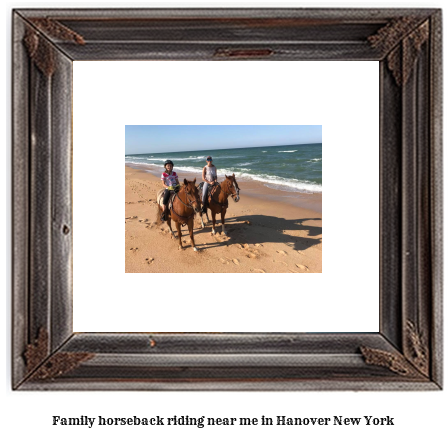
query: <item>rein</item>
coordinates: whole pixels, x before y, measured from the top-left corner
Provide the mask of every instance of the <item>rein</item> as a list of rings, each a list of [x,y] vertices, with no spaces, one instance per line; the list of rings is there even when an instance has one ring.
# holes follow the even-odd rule
[[[184,203],[177,192],[171,206],[171,212],[175,214],[182,222],[182,227],[186,224],[188,220],[194,216],[194,207],[191,205],[194,203],[194,199],[193,202],[189,197],[187,192],[185,190],[186,197],[189,203],[189,204]],[[182,216],[175,212],[174,207],[174,202],[177,198],[184,206],[193,210],[192,214],[188,216]]]

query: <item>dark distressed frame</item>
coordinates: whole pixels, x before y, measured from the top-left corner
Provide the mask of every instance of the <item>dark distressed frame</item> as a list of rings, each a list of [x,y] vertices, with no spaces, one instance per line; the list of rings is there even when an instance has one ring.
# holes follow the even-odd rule
[[[442,389],[442,26],[441,9],[140,9],[64,10],[13,10],[13,315],[12,388],[26,390],[103,390],[425,390]],[[72,158],[72,60],[179,59],[225,62],[259,60],[379,60],[380,94],[380,327],[379,333],[214,333],[72,333]]]

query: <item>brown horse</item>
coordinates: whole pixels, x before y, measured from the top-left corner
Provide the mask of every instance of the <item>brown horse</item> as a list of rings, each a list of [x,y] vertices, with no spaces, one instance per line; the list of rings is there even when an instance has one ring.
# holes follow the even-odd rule
[[[193,234],[194,213],[199,213],[201,208],[201,204],[198,190],[195,184],[196,180],[190,181],[184,180],[184,184],[175,196],[167,216],[167,223],[174,239],[176,237],[171,226],[171,220],[175,221],[179,242],[179,250],[183,249],[182,244],[182,239],[181,226],[187,224],[190,236],[190,240],[194,251],[198,251],[195,245]],[[163,205],[161,205],[162,200],[160,198],[159,207],[160,212],[163,212]]]
[[[207,208],[211,210],[212,218],[212,233],[215,234],[216,215],[221,213],[222,227],[222,233],[226,236],[225,225],[225,216],[228,206],[228,197],[231,196],[234,201],[238,202],[240,198],[239,193],[240,190],[234,174],[230,176],[225,175],[225,180],[220,185],[215,183],[211,190],[211,193],[208,200]],[[202,217],[202,211],[200,214],[202,228],[205,227]],[[206,213],[208,223],[209,222],[208,213],[208,209]]]

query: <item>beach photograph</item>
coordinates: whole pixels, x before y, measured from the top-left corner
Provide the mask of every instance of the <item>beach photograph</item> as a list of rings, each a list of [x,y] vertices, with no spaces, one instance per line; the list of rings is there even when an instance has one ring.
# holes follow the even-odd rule
[[[322,273],[322,125],[125,125],[125,273]]]

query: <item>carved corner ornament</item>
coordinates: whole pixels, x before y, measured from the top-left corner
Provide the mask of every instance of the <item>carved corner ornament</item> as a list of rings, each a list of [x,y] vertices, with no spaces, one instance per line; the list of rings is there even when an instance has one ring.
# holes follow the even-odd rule
[[[407,348],[405,349],[405,353],[408,358],[419,371],[426,376],[429,376],[429,367],[428,348],[423,335],[420,333],[413,322],[408,320],[406,327],[406,334]]]
[[[359,347],[365,361],[369,365],[373,365],[385,367],[389,369],[393,372],[405,377],[412,378],[429,378],[429,370],[428,351],[427,347],[423,341],[423,337],[418,331],[415,326],[411,321],[407,321],[406,328],[406,341],[407,346],[404,350],[404,355],[397,353],[393,353],[371,348],[364,346]]]
[[[392,20],[375,34],[368,37],[368,41],[372,47],[386,54],[387,66],[391,72],[398,86],[402,86],[406,84],[410,77],[422,47],[429,37],[429,20],[419,25],[420,19],[413,17],[403,17]]]
[[[83,37],[60,23],[56,20],[49,18],[32,18],[28,21],[33,25],[27,25],[23,42],[28,52],[30,58],[41,72],[47,77],[51,77],[55,70],[54,49],[50,41],[41,35],[43,34],[53,38],[65,41],[72,42],[76,44],[84,45],[85,41]]]
[[[28,345],[24,354],[26,365],[27,374],[30,375],[30,380],[37,380],[54,379],[63,375],[79,367],[81,363],[94,357],[94,353],[78,352],[58,352],[48,357],[49,349],[48,333],[46,329],[41,328],[37,337],[34,342]]]

